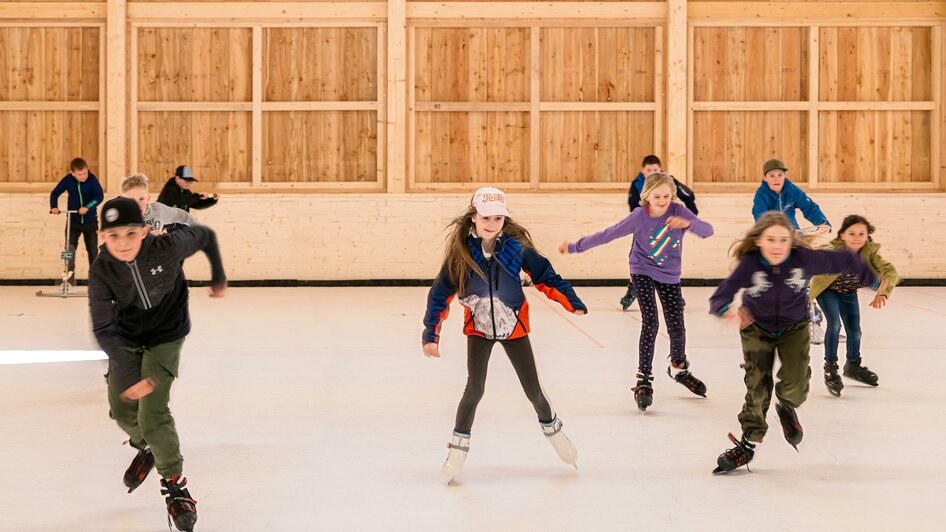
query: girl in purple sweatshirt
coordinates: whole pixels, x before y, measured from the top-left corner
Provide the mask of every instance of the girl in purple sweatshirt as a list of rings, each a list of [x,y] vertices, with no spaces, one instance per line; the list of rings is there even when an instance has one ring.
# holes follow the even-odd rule
[[[673,201],[676,190],[675,182],[669,174],[658,172],[647,177],[641,192],[641,209],[637,209],[618,223],[593,235],[584,237],[573,243],[564,242],[560,247],[560,253],[580,253],[633,233],[634,238],[629,257],[630,268],[642,315],[642,324],[639,345],[639,365],[637,386],[633,388],[638,408],[643,411],[653,403],[652,368],[655,341],[659,326],[655,292],[659,296],[671,342],[671,363],[667,374],[696,394],[705,397],[706,386],[690,372],[685,350],[684,302],[680,285],[683,236],[689,231],[704,239],[714,234],[712,226],[699,218],[683,205]]]
[[[732,254],[738,261],[736,268],[721,284],[710,298],[710,313],[722,317],[739,318],[747,392],[743,408],[738,417],[742,430],[742,439],[738,440],[730,433],[729,438],[736,445],[719,456],[714,473],[727,472],[749,463],[754,455],[754,448],[763,438],[768,428],[766,417],[773,389],[778,400],[776,409],[786,440],[796,449],[804,434],[795,411],[807,398],[811,371],[809,365],[809,321],[807,288],[812,275],[850,273],[855,275],[861,285],[883,290],[887,282],[878,283],[875,274],[857,255],[845,250],[811,250],[800,240],[789,219],[782,213],[773,211],[764,214],[742,240],[733,245]],[[740,289],[744,289],[741,308],[730,306]],[[776,352],[779,358],[778,383],[772,383]]]

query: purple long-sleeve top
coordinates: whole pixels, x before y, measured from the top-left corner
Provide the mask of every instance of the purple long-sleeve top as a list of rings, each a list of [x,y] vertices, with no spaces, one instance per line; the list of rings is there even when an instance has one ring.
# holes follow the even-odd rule
[[[628,235],[634,235],[633,242],[629,256],[629,268],[634,274],[645,275],[661,283],[676,284],[680,282],[681,275],[683,240],[685,232],[689,231],[703,239],[713,235],[713,227],[708,223],[700,219],[682,204],[672,203],[665,214],[659,217],[650,217],[650,207],[637,209],[616,224],[595,234],[583,237],[576,242],[568,244],[569,253],[580,253]],[[667,220],[671,215],[686,219],[691,223],[688,229],[668,229]]]

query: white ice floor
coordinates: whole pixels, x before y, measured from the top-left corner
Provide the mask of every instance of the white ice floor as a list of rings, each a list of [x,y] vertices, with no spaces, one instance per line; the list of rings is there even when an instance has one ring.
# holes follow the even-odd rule
[[[198,531],[414,530],[419,531],[662,530],[943,530],[940,515],[946,487],[946,352],[942,333],[946,320],[946,288],[898,288],[885,311],[870,310],[862,293],[863,353],[866,364],[881,376],[875,390],[847,380],[842,399],[828,396],[820,376],[822,349],[813,345],[811,394],[799,413],[806,432],[798,454],[784,441],[772,410],[769,433],[748,472],[712,477],[717,455],[730,444],[725,434],[740,430],[736,418],[744,394],[737,332],[706,314],[710,288],[686,288],[688,351],[694,373],[708,384],[708,399],[697,398],[662,374],[668,349],[666,337],[657,338],[655,403],[645,416],[636,410],[630,389],[636,364],[640,312],[622,313],[616,304],[623,288],[578,288],[591,313],[580,318],[567,314],[531,288],[533,342],[544,387],[579,450],[579,472],[561,463],[541,434],[508,360],[498,347],[492,357],[486,395],[478,410],[469,457],[458,485],[448,487],[440,471],[465,378],[465,344],[457,304],[443,329],[442,360],[424,359],[419,343],[426,288],[235,288],[222,301],[207,298],[203,289],[192,289],[193,331],[186,343],[172,405],[183,444],[185,471],[200,511]],[[107,413],[102,361],[0,365],[0,531],[167,531],[156,473],[134,494],[127,494],[120,479],[133,454]],[[94,349],[85,300],[37,299],[31,287],[0,287],[0,349]]]

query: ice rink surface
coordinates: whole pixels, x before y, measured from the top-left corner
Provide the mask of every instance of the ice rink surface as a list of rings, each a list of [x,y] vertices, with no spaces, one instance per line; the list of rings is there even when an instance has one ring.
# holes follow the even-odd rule
[[[669,344],[662,332],[656,344],[654,405],[643,415],[632,402],[640,313],[619,310],[620,287],[577,288],[591,313],[573,317],[533,289],[526,289],[531,308],[532,340],[543,386],[579,453],[579,471],[561,463],[543,436],[509,362],[498,346],[492,355],[485,396],[477,413],[468,460],[457,484],[448,487],[440,471],[466,375],[465,339],[461,332],[462,309],[456,302],[442,331],[441,360],[424,359],[419,343],[427,288],[231,288],[224,300],[206,298],[206,288],[191,289],[192,332],[186,342],[171,405],[182,441],[186,475],[200,514],[197,531],[382,531],[815,530],[939,530],[946,483],[946,346],[946,287],[898,287],[885,310],[868,309],[869,291],[861,294],[864,363],[880,375],[880,387],[871,388],[846,379],[842,398],[830,397],[821,378],[823,347],[813,345],[810,399],[797,411],[806,433],[798,454],[783,440],[773,407],[769,413],[770,430],[750,467],[724,476],[711,475],[718,454],[731,445],[726,432],[740,433],[736,417],[744,397],[738,331],[707,314],[710,288],[684,288],[691,371],[708,385],[708,398],[698,398],[665,375]],[[131,495],[120,480],[134,453],[108,415],[103,360],[0,365],[0,472],[0,531],[167,531],[156,472]],[[0,287],[0,362],[5,350],[95,350],[85,299],[40,299],[32,287]]]

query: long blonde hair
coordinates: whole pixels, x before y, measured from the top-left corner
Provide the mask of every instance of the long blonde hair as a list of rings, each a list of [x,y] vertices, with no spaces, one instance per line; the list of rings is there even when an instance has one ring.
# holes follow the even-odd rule
[[[676,202],[676,183],[671,175],[664,172],[655,172],[646,177],[640,195],[640,206],[647,206],[651,203],[647,199],[654,189],[663,186],[668,186],[671,192],[671,200]]]
[[[759,248],[756,242],[764,231],[773,226],[780,226],[786,228],[791,236],[792,240],[792,248],[804,247],[808,248],[810,247],[797,233],[788,218],[783,213],[776,211],[770,211],[763,214],[758,221],[746,234],[743,238],[733,243],[730,249],[730,253],[737,261],[749,253],[759,251]]]
[[[454,219],[447,225],[447,229],[452,229],[446,239],[445,261],[449,278],[456,288],[459,294],[463,293],[469,280],[471,271],[485,278],[485,274],[473,258],[467,243],[467,238],[476,227],[473,220],[476,210],[471,205],[462,215]],[[505,217],[502,233],[511,236],[527,247],[535,249],[535,245],[528,230],[516,222],[510,217]]]

